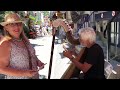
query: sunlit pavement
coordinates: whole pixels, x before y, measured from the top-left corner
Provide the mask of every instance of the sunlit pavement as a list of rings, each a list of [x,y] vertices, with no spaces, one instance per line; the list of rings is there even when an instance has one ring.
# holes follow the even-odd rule
[[[42,62],[47,63],[44,68],[45,69],[40,70],[39,73],[41,75],[46,76],[44,77],[48,79],[49,66],[50,58],[51,50],[52,40],[52,36],[47,36],[45,37],[39,37],[35,39],[30,39],[31,44],[34,46],[36,53],[37,56]],[[64,57],[62,54],[63,50],[62,44],[55,43],[57,42],[55,39],[54,48],[53,61],[52,66],[51,75],[50,79],[60,79],[63,74],[70,64],[68,63],[69,61],[69,59]]]
[[[34,47],[35,48],[37,57],[42,61],[42,62],[47,63],[44,68],[45,69],[40,70],[39,73],[40,75],[45,76],[46,79],[48,79],[49,66],[50,58],[51,50],[52,40],[52,36],[48,36],[44,37],[39,37],[35,39],[30,39],[30,41]],[[50,79],[60,79],[63,74],[70,64],[69,63],[69,59],[64,57],[62,54],[63,50],[62,44],[56,43],[58,41],[56,40],[55,39],[54,48],[53,60],[52,65],[51,75]],[[118,61],[111,60],[110,62],[113,66],[113,68],[116,72],[117,70],[117,76],[119,76],[120,74],[120,72],[118,75],[119,69],[120,63],[116,62]],[[100,46],[101,44],[101,47],[102,47],[101,43],[98,40],[97,42]],[[106,57],[106,52],[104,52],[104,53]],[[40,77],[43,78],[45,77]],[[106,51],[105,49],[104,51]],[[57,37],[56,38],[57,40]],[[113,79],[113,76],[112,77]]]

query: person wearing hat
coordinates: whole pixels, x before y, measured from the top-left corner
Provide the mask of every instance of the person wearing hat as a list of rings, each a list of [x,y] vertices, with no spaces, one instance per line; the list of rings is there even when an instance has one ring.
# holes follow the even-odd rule
[[[24,23],[21,19],[19,15],[15,13],[8,13],[10,14],[6,14],[4,18],[4,22],[2,22],[0,23],[3,27],[5,34],[4,38],[0,41],[0,74],[2,74],[6,75],[5,78],[6,79],[39,79],[39,76],[38,71],[44,68],[44,63],[39,60],[35,54],[35,50],[34,49],[31,45],[28,39],[25,35],[23,29],[23,23]],[[39,67],[39,70],[38,69]]]

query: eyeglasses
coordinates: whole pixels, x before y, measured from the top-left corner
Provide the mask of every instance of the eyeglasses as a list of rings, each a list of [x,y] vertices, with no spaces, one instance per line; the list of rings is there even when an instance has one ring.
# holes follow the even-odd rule
[[[20,23],[10,23],[5,26],[11,26],[12,27],[17,26],[21,26],[22,24],[22,22],[18,22]]]

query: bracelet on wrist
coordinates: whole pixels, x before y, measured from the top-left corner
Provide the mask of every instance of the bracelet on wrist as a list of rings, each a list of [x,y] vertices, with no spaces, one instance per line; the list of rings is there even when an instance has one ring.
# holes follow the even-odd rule
[[[72,60],[76,58],[75,55],[72,55],[72,58],[69,58]]]

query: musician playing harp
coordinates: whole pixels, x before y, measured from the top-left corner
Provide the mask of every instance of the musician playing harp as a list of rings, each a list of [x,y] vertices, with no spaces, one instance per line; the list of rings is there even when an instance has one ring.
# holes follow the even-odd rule
[[[78,44],[78,41],[82,46],[86,47],[85,48],[84,52],[81,57],[79,54],[77,55],[75,55],[68,50],[65,49],[65,51],[63,51],[63,55],[71,60],[74,65],[75,65],[77,69],[81,70],[84,74],[84,79],[105,79],[104,70],[104,54],[102,49],[96,42],[96,33],[95,33],[93,28],[89,27],[85,27],[87,28],[83,28],[79,30],[79,42],[78,40],[74,42],[73,43],[74,39],[71,37],[68,38],[72,38],[71,41],[71,43],[76,44],[74,45]],[[69,25],[65,25],[67,24],[63,21],[59,22],[61,21],[59,20],[58,19],[59,23],[57,23],[57,19],[55,23],[52,24],[54,25],[58,25],[59,27],[59,25],[63,26],[65,30],[67,33],[68,34],[70,27],[69,29]],[[69,34],[68,36],[70,36]],[[56,23],[58,24],[55,24]]]

